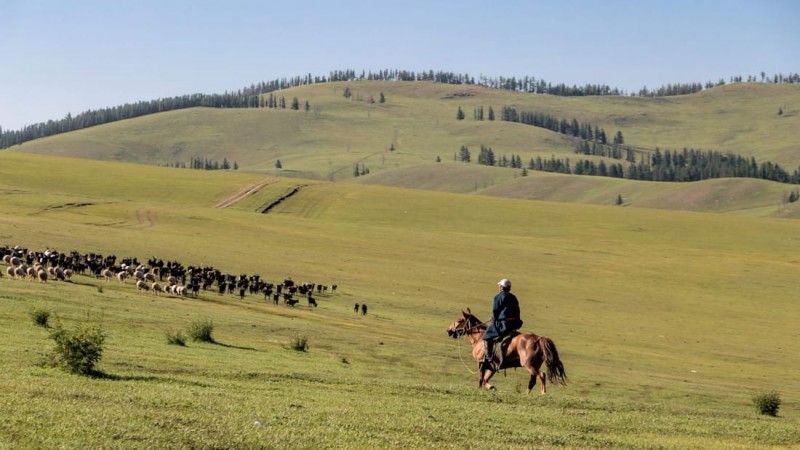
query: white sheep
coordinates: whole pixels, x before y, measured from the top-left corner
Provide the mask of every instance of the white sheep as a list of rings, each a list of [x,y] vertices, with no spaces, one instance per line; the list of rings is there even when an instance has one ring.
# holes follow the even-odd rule
[[[109,268],[102,270],[102,274],[105,278],[106,282],[110,281],[111,277],[114,276],[114,271]]]
[[[153,273],[147,272],[149,273],[145,273],[144,276],[145,281],[153,282],[157,281],[155,280],[155,276]]]
[[[15,278],[15,269],[14,267],[9,265],[6,270],[7,275],[11,278]]]
[[[14,269],[16,278],[24,279],[26,275],[27,271],[25,267],[23,266],[19,266]]]
[[[70,269],[65,269],[63,272],[64,281],[65,280],[70,280],[73,274],[73,271]]]
[[[120,282],[124,283],[126,279],[128,276],[128,272],[123,270],[118,273],[117,272],[117,277]]]
[[[48,274],[47,271],[43,270],[39,270],[37,273],[37,277],[39,282],[44,282],[46,283],[48,278]]]
[[[154,281],[151,286],[152,289],[155,295],[157,295],[161,292],[163,292],[161,285],[157,282]]]
[[[147,291],[148,289],[149,291],[149,286],[143,281],[142,280],[138,280],[136,283],[137,291],[141,292],[143,290]]]

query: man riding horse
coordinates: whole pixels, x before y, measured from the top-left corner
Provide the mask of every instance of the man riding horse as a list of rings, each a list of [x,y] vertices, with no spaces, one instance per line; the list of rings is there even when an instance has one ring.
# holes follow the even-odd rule
[[[523,322],[520,318],[520,312],[519,303],[515,295],[510,292],[511,288],[511,282],[507,279],[503,279],[498,282],[499,293],[493,298],[492,315],[482,339],[484,343],[484,355],[480,363],[482,367],[488,367],[492,365],[494,358],[494,347],[497,342],[522,327]],[[500,352],[502,358],[502,349]]]

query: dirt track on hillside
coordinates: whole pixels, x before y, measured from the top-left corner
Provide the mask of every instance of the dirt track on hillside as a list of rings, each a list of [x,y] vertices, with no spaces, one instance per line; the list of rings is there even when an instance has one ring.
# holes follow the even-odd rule
[[[276,181],[276,177],[269,177],[256,184],[246,186],[243,190],[230,197],[226,198],[214,207],[222,209],[227,208],[239,202],[245,198],[256,193],[257,192],[266,185]]]

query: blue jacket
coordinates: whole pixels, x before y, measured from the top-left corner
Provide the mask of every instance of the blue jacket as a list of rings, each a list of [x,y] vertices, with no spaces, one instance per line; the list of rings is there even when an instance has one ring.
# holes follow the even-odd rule
[[[520,317],[520,312],[519,303],[516,297],[511,293],[507,291],[501,291],[494,297],[492,309],[492,317],[483,338],[485,340],[496,340],[520,328],[523,323]]]

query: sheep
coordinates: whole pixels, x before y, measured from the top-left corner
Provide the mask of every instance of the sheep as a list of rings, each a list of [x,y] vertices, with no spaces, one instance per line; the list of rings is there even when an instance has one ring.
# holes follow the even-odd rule
[[[149,286],[143,281],[142,280],[138,280],[136,283],[137,291],[140,292],[143,290],[147,291],[149,290]]]
[[[57,280],[62,280],[62,281],[66,279],[65,274],[65,270],[60,267],[55,267],[54,271],[54,275]]]
[[[154,282],[156,281],[154,273],[148,272],[144,274],[144,277],[145,281]]]
[[[63,277],[65,281],[69,281],[71,278],[73,274],[73,271],[70,269],[65,269],[63,272]]]
[[[163,292],[161,285],[157,282],[153,281],[151,287],[155,295],[157,295],[161,292]]]
[[[37,273],[37,277],[39,282],[44,282],[46,283],[48,278],[48,274],[47,271],[43,270],[39,270]]]
[[[139,280],[143,281],[145,279],[144,274],[144,272],[138,269],[133,274],[136,279]]]
[[[114,276],[114,272],[110,269],[108,268],[104,270],[103,269],[102,274],[105,278],[106,282],[110,281],[111,277]]]
[[[17,267],[21,265],[22,263],[21,259],[19,257],[13,256],[12,256],[10,260],[10,264],[13,266]]]
[[[11,265],[12,254],[7,254],[2,256],[4,257],[2,258],[3,262],[7,265]]]
[[[117,274],[118,281],[125,284],[125,281],[128,276],[128,272],[124,271],[122,271]]]
[[[14,267],[9,265],[6,270],[7,275],[11,278],[15,278],[15,269]]]
[[[178,297],[183,297],[186,293],[187,290],[186,286],[176,286],[174,289],[176,295],[180,296]]]
[[[33,279],[37,278],[38,270],[34,267],[28,267],[26,271],[26,275],[32,279]]]

